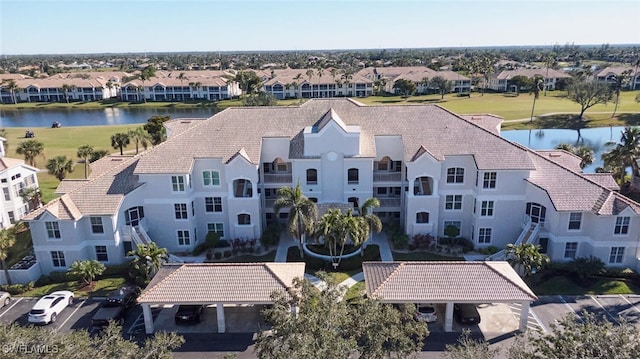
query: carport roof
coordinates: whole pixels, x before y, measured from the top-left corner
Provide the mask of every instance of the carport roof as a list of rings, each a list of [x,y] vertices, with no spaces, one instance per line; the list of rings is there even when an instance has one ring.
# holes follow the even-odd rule
[[[461,262],[457,261],[441,262],[363,262],[363,269],[368,296],[389,303],[428,303],[461,302],[480,303],[534,301],[537,297],[507,262],[502,261],[472,262]]]
[[[305,263],[186,263],[184,264],[167,264],[160,269],[138,299],[138,303],[157,304],[165,303],[178,304],[206,304],[210,303],[237,304],[265,304],[272,303],[271,294],[275,291],[286,290],[293,287],[293,281],[295,277],[304,278]]]

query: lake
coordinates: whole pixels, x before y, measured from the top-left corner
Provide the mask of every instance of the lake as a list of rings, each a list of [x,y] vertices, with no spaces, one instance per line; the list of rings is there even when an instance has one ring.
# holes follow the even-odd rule
[[[58,122],[63,126],[113,125],[134,124],[143,124],[153,115],[169,116],[173,119],[178,118],[208,118],[214,114],[212,109],[152,109],[108,108],[107,109],[85,110],[70,109],[50,110],[0,110],[0,127],[25,127],[29,128],[50,127],[53,122]],[[588,172],[595,172],[596,167],[602,166],[601,155],[606,150],[605,143],[611,141],[616,142],[620,140],[620,134],[624,127],[605,127],[599,128],[582,129],[579,136],[576,130],[553,129],[535,130],[518,130],[502,131],[502,136],[510,141],[514,141],[533,149],[552,149],[560,143],[569,143],[573,145],[585,145],[593,150],[595,162],[583,171]]]

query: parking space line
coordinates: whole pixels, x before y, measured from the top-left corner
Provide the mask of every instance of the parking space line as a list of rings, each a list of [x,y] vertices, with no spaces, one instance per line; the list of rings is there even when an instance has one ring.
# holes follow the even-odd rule
[[[7,308],[4,312],[0,313],[0,317],[1,317],[8,312],[23,299],[23,297],[19,297],[17,300],[13,301],[13,304]]]
[[[582,319],[580,315],[569,305],[561,295],[557,295],[557,296],[562,303],[563,303],[565,307],[569,308],[570,311],[573,312],[576,317],[581,321],[582,321]]]
[[[544,333],[548,333],[549,331],[544,324],[537,315],[534,311],[533,308],[529,308],[529,312],[536,321],[537,323],[542,329]]]
[[[68,321],[82,306],[86,301],[86,299],[83,299],[79,306],[73,311],[61,325],[59,325],[58,329],[61,329]]]
[[[615,323],[619,325],[620,324],[616,318],[599,302],[594,296],[589,296],[601,309],[605,311],[605,312]]]
[[[140,326],[139,321],[140,319],[143,315],[143,313],[138,316],[130,327],[127,332],[129,334],[133,334],[133,330],[135,326],[136,327]]]
[[[638,312],[640,312],[640,309],[638,308],[632,303],[627,299],[628,298],[622,295],[618,295],[629,304]]]

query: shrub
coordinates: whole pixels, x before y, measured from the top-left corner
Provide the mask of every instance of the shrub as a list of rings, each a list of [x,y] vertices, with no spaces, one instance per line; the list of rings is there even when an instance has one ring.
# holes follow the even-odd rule
[[[407,235],[403,233],[397,233],[393,235],[392,240],[393,245],[395,249],[406,249],[408,245],[409,239],[408,235]]]
[[[206,243],[202,243],[200,244],[199,244],[193,249],[192,254],[194,256],[198,256],[203,253],[204,253],[207,248],[207,247]]]
[[[6,285],[0,286],[0,290],[5,291],[11,294],[12,295],[19,295],[34,288],[35,283],[33,281],[26,284],[18,284]]]
[[[214,257],[216,260],[220,260],[222,257],[222,253],[220,252],[216,252],[214,253]]]
[[[205,241],[206,247],[208,249],[216,248],[216,244],[218,243],[220,239],[220,235],[219,233],[211,231],[207,233]]]
[[[427,249],[433,246],[434,244],[434,237],[430,234],[416,234],[413,238],[413,243],[417,249]]]
[[[213,248],[224,248],[231,247],[231,245],[229,241],[227,240],[219,240]]]
[[[232,253],[233,252],[229,250],[225,250],[223,253],[223,257],[226,258],[227,258],[231,257]]]
[[[112,277],[117,276],[126,276],[129,271],[129,264],[128,262],[124,262],[124,263],[116,265],[112,265],[106,266],[105,270],[104,271],[98,278]]]
[[[69,276],[67,272],[59,271],[54,271],[49,274],[52,283],[60,283],[67,282],[71,280],[72,280]]]
[[[587,279],[595,275],[603,274],[605,271],[605,265],[600,259],[596,257],[591,256],[587,258],[585,257],[580,257],[573,260],[569,264],[566,268],[571,272],[575,274],[582,283],[586,283]]]
[[[277,245],[280,235],[281,230],[279,224],[270,224],[265,230],[260,238],[260,242],[263,247],[268,248]]]
[[[44,286],[47,285],[52,284],[51,278],[47,275],[43,275],[35,282],[35,286],[38,287]]]

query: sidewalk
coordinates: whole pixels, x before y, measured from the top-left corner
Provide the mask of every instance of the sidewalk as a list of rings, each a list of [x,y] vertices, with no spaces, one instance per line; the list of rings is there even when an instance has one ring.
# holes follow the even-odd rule
[[[386,233],[382,232],[373,235],[373,238],[371,243],[379,246],[380,255],[381,257],[381,261],[386,262],[390,262],[394,260],[392,253]]]
[[[297,247],[297,241],[293,238],[291,236],[287,231],[283,230],[281,232],[276,254],[274,262],[286,262],[289,247]]]

